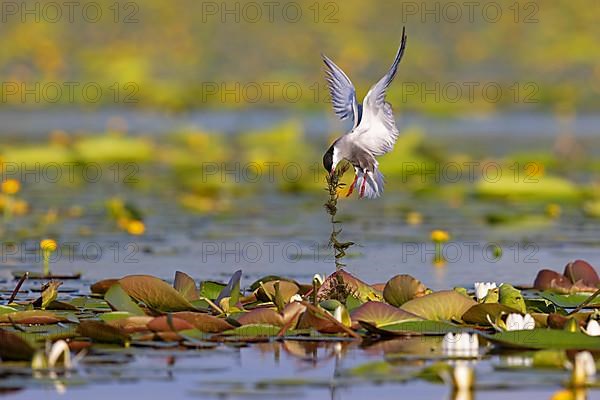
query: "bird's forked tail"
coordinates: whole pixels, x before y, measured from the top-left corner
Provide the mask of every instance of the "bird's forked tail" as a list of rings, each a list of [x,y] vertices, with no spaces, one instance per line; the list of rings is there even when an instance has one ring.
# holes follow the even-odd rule
[[[360,170],[356,170],[357,177],[354,188],[357,191],[360,198],[367,198],[371,199],[380,197],[383,192],[384,188],[384,177],[377,167],[373,172],[369,171],[364,172]]]

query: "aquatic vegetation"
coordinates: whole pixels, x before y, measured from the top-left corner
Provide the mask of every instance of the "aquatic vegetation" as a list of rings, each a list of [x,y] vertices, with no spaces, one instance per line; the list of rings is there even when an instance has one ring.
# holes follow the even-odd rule
[[[497,288],[497,286],[495,282],[476,282],[474,283],[475,291],[475,297],[477,301],[482,301],[487,295],[490,290],[493,289]]]
[[[325,204],[325,209],[330,216],[330,220],[332,227],[332,231],[329,240],[329,245],[334,249],[334,253],[336,270],[341,269],[344,265],[341,261],[346,254],[345,251],[355,243],[351,242],[340,242],[337,237],[341,232],[341,228],[337,229],[339,221],[336,220],[337,208],[337,204],[339,196],[339,192],[344,186],[344,184],[340,182],[340,178],[350,167],[348,163],[345,163],[327,177],[327,189],[329,197],[328,201]]]
[[[415,338],[424,342],[428,351],[413,346],[414,354],[428,362],[420,367],[411,367],[409,375],[403,375],[403,380],[426,379],[445,383],[459,390],[477,390],[478,385],[473,366],[465,361],[481,359],[490,351],[511,354],[516,349],[538,349],[530,368],[566,368],[569,364],[563,350],[577,350],[570,384],[583,387],[595,383],[594,358],[584,352],[600,350],[600,344],[594,335],[598,325],[595,319],[589,319],[586,325],[575,324],[574,328],[552,327],[549,322],[553,315],[564,314],[577,305],[565,308],[555,304],[555,312],[541,313],[532,306],[543,299],[536,291],[521,291],[506,283],[497,288],[501,293],[494,303],[478,303],[475,287],[462,293],[450,290],[431,291],[422,283],[406,274],[393,277],[385,283],[383,293],[342,269],[319,281],[302,283],[273,276],[263,277],[246,288],[241,283],[242,271],[236,271],[227,284],[208,281],[200,282],[178,270],[173,285],[151,275],[129,275],[119,279],[107,279],[91,285],[92,295],[61,300],[60,281],[50,281],[36,301],[17,298],[0,307],[0,363],[17,362],[32,368],[64,368],[76,372],[80,363],[85,363],[88,356],[108,345],[124,348],[160,348],[167,345],[179,350],[211,348],[220,344],[286,342],[290,346],[305,339],[324,344],[330,341],[337,343],[358,342],[365,346],[392,344],[395,337],[405,342]],[[372,376],[379,380],[393,380],[396,366],[406,362],[402,352],[391,352],[383,362],[387,367],[361,366],[351,370],[354,377]],[[526,309],[521,311],[500,303],[504,285],[507,296],[512,299],[516,290],[526,299]],[[591,314],[582,309],[574,316],[584,321]],[[75,363],[71,363],[71,352],[77,353],[85,347],[87,353],[77,354]],[[578,269],[573,262],[569,273],[577,275]],[[44,350],[46,341],[54,343],[50,350]]]
[[[563,275],[553,270],[544,269],[539,271],[534,283],[534,288],[542,290],[549,290],[558,293],[562,293],[591,292],[596,291],[600,282],[600,278],[594,268],[588,262],[581,260],[576,260],[566,265]]]
[[[13,197],[21,190],[21,183],[15,179],[5,179],[0,185],[0,191],[2,194],[0,198],[0,205],[2,209],[4,222],[9,222],[13,214],[25,214],[23,208],[27,207],[26,203],[21,202]]]

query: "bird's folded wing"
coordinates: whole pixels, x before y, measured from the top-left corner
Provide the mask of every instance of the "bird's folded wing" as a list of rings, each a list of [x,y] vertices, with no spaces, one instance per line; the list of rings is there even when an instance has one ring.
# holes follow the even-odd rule
[[[360,115],[359,106],[357,102],[355,89],[352,83],[346,74],[330,59],[326,55],[321,55],[326,66],[326,80],[328,85],[334,112],[343,120],[351,118],[354,124],[353,129],[357,126],[360,120]]]
[[[398,66],[403,56],[406,45],[406,36],[403,29],[402,40],[391,68],[385,76],[370,89],[364,100],[362,116],[360,123],[356,129],[351,133],[357,142],[376,156],[384,154],[392,150],[398,136],[398,132],[392,110],[391,105],[385,101],[386,92],[397,72]]]

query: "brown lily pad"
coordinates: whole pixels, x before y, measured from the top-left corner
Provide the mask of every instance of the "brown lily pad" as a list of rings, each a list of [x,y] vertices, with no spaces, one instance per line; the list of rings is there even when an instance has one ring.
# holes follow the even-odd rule
[[[592,265],[583,260],[576,260],[567,264],[564,271],[564,276],[568,278],[573,283],[582,282],[586,287],[596,288],[600,282],[600,278]]]
[[[182,319],[171,316],[161,316],[152,319],[147,325],[148,329],[149,329],[155,332],[164,332],[175,331],[175,332],[188,329],[192,329],[195,327],[188,322]]]
[[[3,361],[30,361],[33,357],[35,350],[28,342],[13,333],[0,329],[0,359]]]
[[[233,326],[223,319],[205,313],[195,312],[178,312],[173,314],[174,317],[184,320],[200,331],[208,333],[219,333],[233,328]]]

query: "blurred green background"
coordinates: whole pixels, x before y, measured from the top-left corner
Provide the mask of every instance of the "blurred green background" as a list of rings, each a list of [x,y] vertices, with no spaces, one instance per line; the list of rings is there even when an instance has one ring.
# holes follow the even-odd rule
[[[100,0],[92,2],[77,2],[70,8],[59,2],[3,2],[0,29],[0,70],[4,82],[17,83],[19,88],[5,87],[2,106],[52,107],[60,105],[78,104],[90,108],[108,106],[177,110],[205,108],[258,108],[263,107],[322,110],[327,99],[319,56],[322,51],[332,57],[353,79],[360,96],[384,73],[394,54],[403,25],[407,26],[409,45],[397,82],[391,87],[389,99],[403,109],[446,114],[521,108],[563,113],[595,111],[599,105],[600,84],[598,2],[586,0],[532,1],[477,1],[468,6],[461,2],[443,1],[393,1],[370,4],[357,0],[338,1],[278,1],[274,2],[178,0],[174,2],[147,0],[136,2]],[[65,93],[57,102],[21,100],[22,83],[33,85],[36,81],[42,85],[52,82],[93,82],[101,85],[105,94],[96,102],[87,101],[76,89],[73,102]],[[500,86],[504,92],[496,102],[493,90],[486,96],[480,89],[489,82]],[[480,84],[472,100],[467,94],[469,82]],[[465,92],[456,99],[456,88],[456,84]],[[425,90],[436,91],[440,97],[424,94]]]

